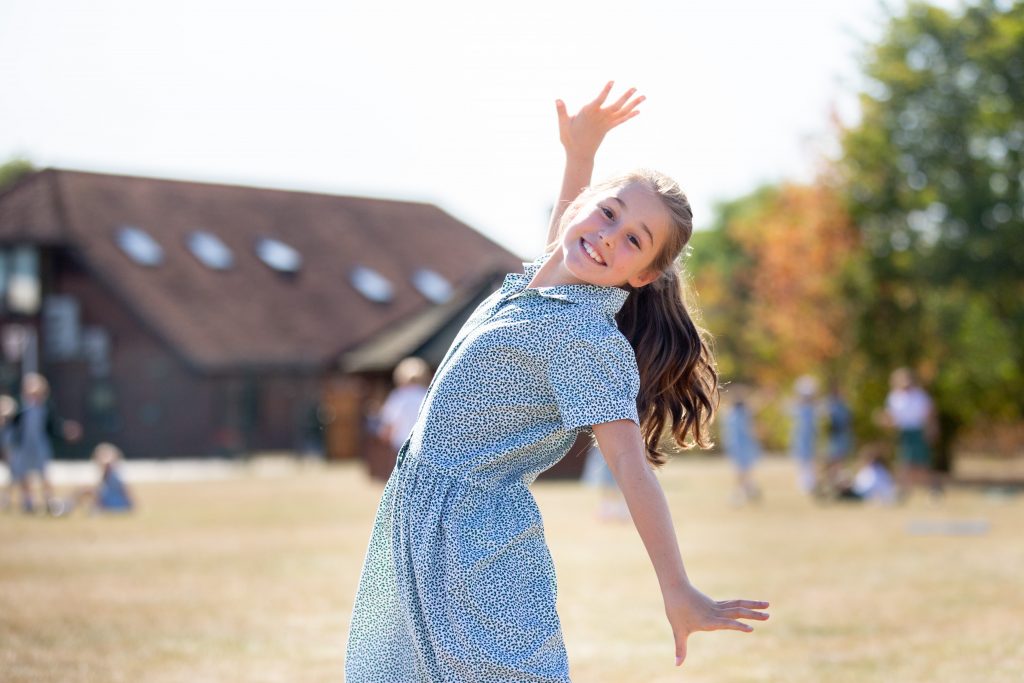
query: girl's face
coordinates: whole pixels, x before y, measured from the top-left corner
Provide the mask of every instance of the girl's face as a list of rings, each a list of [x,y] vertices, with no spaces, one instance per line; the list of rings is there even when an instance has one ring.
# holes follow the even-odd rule
[[[561,243],[563,266],[575,283],[603,286],[622,286],[628,284],[634,287],[641,287],[655,280],[660,274],[650,267],[667,240],[671,226],[670,214],[659,197],[643,184],[634,182],[592,197],[580,210],[564,230]]]

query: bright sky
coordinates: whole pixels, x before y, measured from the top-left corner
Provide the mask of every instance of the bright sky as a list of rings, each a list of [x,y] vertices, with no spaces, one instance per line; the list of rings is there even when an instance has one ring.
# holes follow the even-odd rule
[[[878,37],[881,12],[879,0],[735,0],[728,2],[571,0],[355,2],[346,0],[234,1],[212,0],[0,0],[0,161],[19,154],[37,165],[425,201],[438,205],[522,256],[536,255],[542,247],[547,213],[559,186],[562,162],[553,103],[560,96],[573,109],[593,97],[606,80],[638,87],[648,98],[640,116],[610,134],[597,163],[597,178],[638,166],[655,167],[679,179],[694,205],[698,227],[708,224],[714,202],[743,194],[765,181],[808,177],[829,140],[829,117],[833,108],[852,119],[861,41]]]

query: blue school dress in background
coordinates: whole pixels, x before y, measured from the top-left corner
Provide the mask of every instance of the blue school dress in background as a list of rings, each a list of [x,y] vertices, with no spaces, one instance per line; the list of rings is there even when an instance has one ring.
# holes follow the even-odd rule
[[[548,256],[526,265],[524,274],[508,274],[501,288],[484,301],[462,328],[434,376],[417,422],[383,491],[355,601],[347,650],[346,679],[350,683],[400,683],[423,681],[490,683],[569,681],[567,657],[556,606],[556,579],[538,508],[528,487],[536,477],[564,456],[581,428],[621,419],[637,420],[638,369],[632,348],[617,328],[613,319],[629,294],[625,290],[587,285],[569,285],[531,289],[526,287]]]
[[[108,466],[98,487],[95,504],[98,510],[106,512],[129,512],[132,508],[132,502],[125,485],[117,470]]]
[[[816,484],[816,474],[814,468],[817,434],[817,409],[815,403],[807,398],[796,401],[791,410],[793,420],[790,447],[791,454],[797,463],[799,485],[804,492],[811,492]]]
[[[618,490],[618,484],[599,447],[595,444],[588,449],[585,455],[584,467],[581,476],[581,481],[589,486],[602,489]]]
[[[742,471],[749,470],[760,456],[760,447],[755,432],[752,416],[748,407],[742,403],[736,403],[725,415],[722,428],[722,434],[723,444],[730,459],[736,468]]]
[[[11,464],[12,481],[21,482],[33,471],[42,476],[53,457],[52,439],[58,438],[59,429],[49,403],[26,404],[14,417],[10,426]]]

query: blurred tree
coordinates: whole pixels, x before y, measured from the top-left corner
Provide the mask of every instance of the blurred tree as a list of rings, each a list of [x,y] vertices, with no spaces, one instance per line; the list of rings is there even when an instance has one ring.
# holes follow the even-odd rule
[[[742,338],[742,332],[750,311],[750,294],[747,276],[753,265],[752,256],[745,251],[732,232],[731,227],[738,219],[757,212],[775,191],[773,187],[764,187],[744,197],[716,205],[714,222],[711,229],[694,232],[684,265],[692,278],[703,323],[714,336],[714,347],[720,373],[725,381],[752,381],[755,374]]]
[[[852,344],[848,284],[860,253],[856,231],[847,213],[840,193],[823,179],[811,185],[786,184],[762,188],[749,195],[718,207],[714,228],[694,234],[692,254],[687,264],[693,276],[707,326],[716,336],[715,350],[724,382],[747,382],[774,398],[786,392],[794,379],[805,372],[825,376],[845,374]],[[775,426],[763,434],[770,447],[784,446],[787,430],[783,403],[769,400],[761,422]]]
[[[21,158],[14,158],[0,165],[0,193],[17,183],[22,178],[36,170],[30,162]]]
[[[856,233],[838,193],[823,181],[812,185],[783,184],[765,200],[759,210],[737,218],[730,230],[749,257],[751,267],[745,277],[749,293],[750,311],[742,340],[753,355],[759,383],[769,386],[785,386],[798,375],[810,372],[829,374],[850,347],[846,340],[851,312],[843,296],[846,273],[857,247]]]
[[[866,356],[862,409],[880,405],[886,391],[888,370],[901,365],[916,367],[936,396],[948,437],[961,426],[991,420],[1019,420],[1024,412],[1024,168],[1024,2],[981,1],[954,12],[914,1],[902,15],[891,17],[883,40],[868,50],[864,71],[870,81],[861,97],[862,121],[842,134],[843,168],[851,213],[859,228],[867,254],[867,274],[861,281],[857,349]]]

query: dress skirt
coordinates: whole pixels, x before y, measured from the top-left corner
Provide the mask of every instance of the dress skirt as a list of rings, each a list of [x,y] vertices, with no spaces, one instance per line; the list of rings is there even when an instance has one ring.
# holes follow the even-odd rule
[[[382,496],[354,606],[346,664],[346,680],[350,683],[460,682],[471,683],[558,683],[569,681],[567,658],[556,608],[555,570],[545,541],[540,513],[526,484],[505,485],[500,491],[465,479],[426,461],[406,459],[392,474]]]

